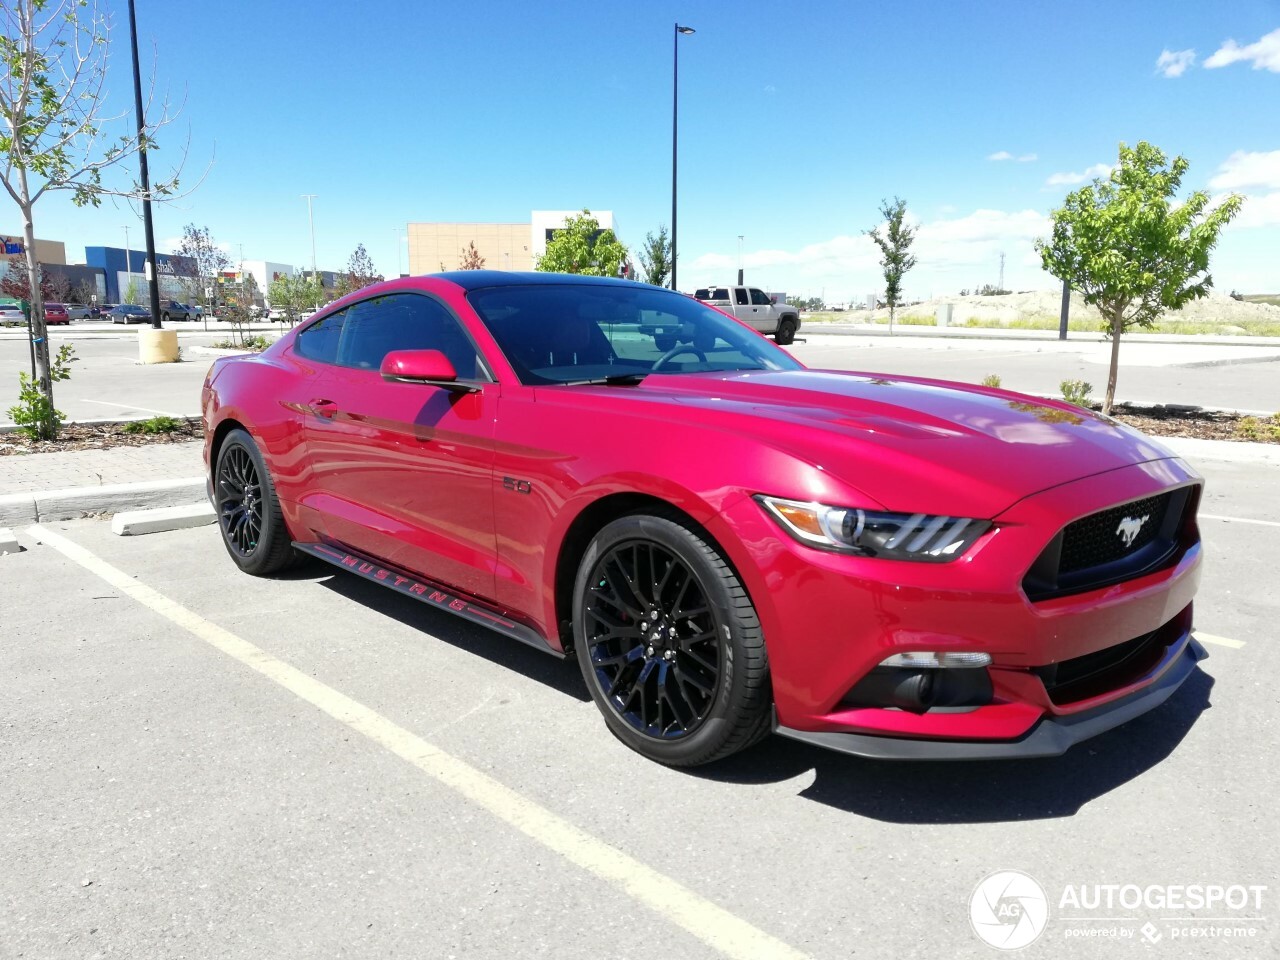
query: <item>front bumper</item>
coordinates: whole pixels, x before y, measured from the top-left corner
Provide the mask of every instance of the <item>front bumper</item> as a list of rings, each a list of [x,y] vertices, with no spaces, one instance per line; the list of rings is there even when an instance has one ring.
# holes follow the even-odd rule
[[[1192,673],[1197,663],[1207,657],[1207,651],[1192,637],[1187,634],[1166,659],[1163,672],[1146,686],[1125,697],[1080,713],[1043,718],[1024,736],[1012,741],[930,740],[823,731],[798,730],[775,724],[775,732],[786,737],[834,751],[867,758],[905,760],[967,760],[1022,759],[1059,756],[1075,744],[1114,728],[1157,707],[1172,695]]]

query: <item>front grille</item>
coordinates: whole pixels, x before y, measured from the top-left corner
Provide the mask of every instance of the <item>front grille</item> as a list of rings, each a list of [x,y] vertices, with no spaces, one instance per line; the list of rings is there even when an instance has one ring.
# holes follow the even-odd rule
[[[1195,541],[1195,526],[1193,522],[1200,485],[1192,484],[1150,497],[1117,505],[1072,521],[1051,540],[1023,579],[1023,589],[1030,600],[1039,601],[1098,588],[1150,573],[1174,562],[1179,555]]]
[[[1109,563],[1139,551],[1156,539],[1162,526],[1171,495],[1166,493],[1099,512],[1072,522],[1064,528],[1059,573],[1070,573]],[[1132,529],[1132,524],[1137,524],[1136,536],[1128,544],[1121,532]]]

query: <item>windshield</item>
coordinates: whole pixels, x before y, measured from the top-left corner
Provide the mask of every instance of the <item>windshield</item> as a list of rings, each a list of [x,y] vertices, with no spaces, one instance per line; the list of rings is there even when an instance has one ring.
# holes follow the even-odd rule
[[[802,366],[782,349],[721,313],[681,294],[642,284],[595,285],[566,283],[482,288],[471,292],[468,298],[524,384],[547,384],[636,379],[652,372],[683,373],[742,370],[798,370]]]

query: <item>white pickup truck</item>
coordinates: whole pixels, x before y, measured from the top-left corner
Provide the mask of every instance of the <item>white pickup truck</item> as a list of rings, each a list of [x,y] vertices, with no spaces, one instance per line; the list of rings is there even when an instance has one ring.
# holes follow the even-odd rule
[[[774,303],[769,295],[757,288],[742,286],[713,286],[697,289],[694,295],[696,299],[719,308],[762,333],[773,334],[777,343],[781,345],[791,344],[801,324],[798,308],[785,303]]]

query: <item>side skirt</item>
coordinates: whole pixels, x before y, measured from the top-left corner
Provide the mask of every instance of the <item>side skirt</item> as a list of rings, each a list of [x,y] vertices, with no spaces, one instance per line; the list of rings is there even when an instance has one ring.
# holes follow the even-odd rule
[[[509,619],[475,600],[463,597],[421,580],[414,576],[344,547],[318,543],[292,543],[295,549],[432,607],[451,613],[471,622],[488,628],[561,659],[567,654],[553,648],[532,628]]]

